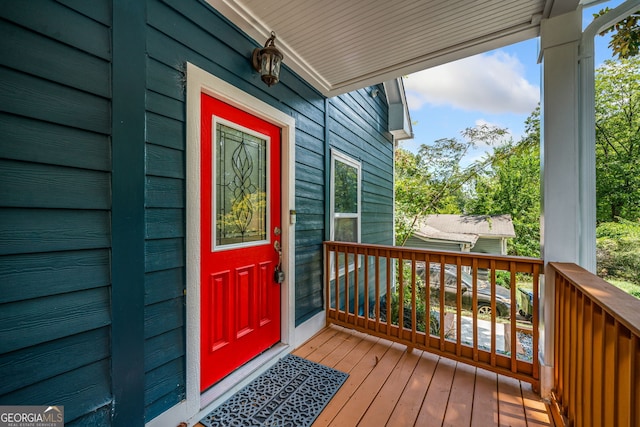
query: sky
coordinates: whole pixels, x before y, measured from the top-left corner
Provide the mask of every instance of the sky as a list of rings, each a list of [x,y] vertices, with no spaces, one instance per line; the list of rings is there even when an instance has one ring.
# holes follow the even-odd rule
[[[540,86],[541,66],[537,63],[540,40],[536,38],[482,54],[409,75],[403,80],[413,126],[414,139],[401,142],[401,147],[416,153],[421,144],[430,144],[441,138],[461,138],[461,132],[466,128],[486,124],[508,129],[511,137],[517,142],[525,133],[525,120],[536,107],[540,99]],[[609,37],[597,36],[595,41],[596,51],[596,68],[606,59],[610,59],[610,52],[607,46]],[[583,28],[593,21],[592,14],[605,7],[615,8],[625,0],[613,0],[583,10]],[[491,147],[479,147],[465,158],[464,165],[481,158]]]

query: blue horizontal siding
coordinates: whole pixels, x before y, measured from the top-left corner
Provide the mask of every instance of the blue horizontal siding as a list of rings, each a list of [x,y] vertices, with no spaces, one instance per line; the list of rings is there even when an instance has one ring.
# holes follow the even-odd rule
[[[177,299],[184,295],[184,279],[185,273],[184,268],[172,268],[174,269],[162,270],[145,274],[145,305],[148,306],[160,302],[173,299]]]
[[[69,209],[101,209],[105,210],[110,208],[110,174],[106,172],[39,164],[25,164],[24,162],[0,160],[0,180],[4,184],[0,189],[0,198],[6,207],[64,208]],[[37,193],[38,197],[34,197]]]
[[[145,392],[145,402],[147,402],[146,415],[146,419],[151,419],[163,412],[167,409],[185,399],[186,394],[185,375],[185,362],[183,356],[169,362],[147,373],[146,377]]]
[[[154,208],[150,208],[145,210],[146,216],[145,220],[146,232],[146,238],[151,239],[180,238],[184,238],[185,234],[185,217],[183,209]]]
[[[46,251],[56,251],[86,249],[106,248],[110,246],[109,223],[109,213],[105,211],[61,210],[51,209],[19,209],[5,208],[0,211],[0,223],[4,224],[0,232],[0,255],[24,253],[34,253]]]
[[[0,405],[56,404],[65,406],[65,425],[110,425],[112,404],[111,381],[110,215],[111,199],[111,102],[111,0],[99,0],[88,2],[64,1],[2,2],[0,6],[0,48],[3,54],[0,58],[0,225],[0,379]]]
[[[110,96],[110,81],[103,76],[110,76],[110,67],[108,61],[82,52],[73,47],[54,40],[46,36],[34,33],[26,29],[5,21],[0,21],[0,32],[6,39],[7,49],[3,49],[3,53],[0,57],[0,64],[44,79],[53,81],[91,93],[105,97]],[[105,26],[102,30],[107,34],[108,30]]]
[[[185,129],[184,122],[159,115],[147,111],[147,141],[155,145],[163,146],[179,150],[184,150],[185,138]]]
[[[147,89],[154,92],[176,100],[184,102],[185,98],[184,81],[184,74],[173,68],[150,57],[147,60]]]
[[[109,327],[103,327],[96,329],[41,343],[36,351],[31,347],[0,355],[0,376],[4,379],[0,384],[0,396],[22,388],[26,385],[36,384],[45,380],[68,373],[99,360],[107,359],[109,355]],[[57,363],[51,363],[52,359]]]
[[[98,288],[17,302],[5,305],[0,313],[0,334],[3,338],[0,344],[0,354],[9,352],[35,345],[55,339],[64,337],[109,325],[110,316],[109,306],[110,294],[107,287]]]
[[[0,105],[3,111],[9,111],[14,114],[52,122],[90,131],[106,134],[110,133],[110,104],[107,99],[53,82],[45,80],[0,66]]]
[[[160,208],[184,208],[185,202],[185,184],[184,179],[179,179],[149,176],[148,175],[146,187],[146,206]]]
[[[147,144],[146,149],[146,169],[147,175],[153,176],[174,178],[183,179],[185,172],[185,164],[184,151],[152,144]]]
[[[93,1],[96,5],[90,10],[102,11],[102,24],[87,16],[76,12],[61,4],[51,1],[39,1],[36,8],[33,2],[1,2],[0,15],[5,19],[30,29],[31,31],[59,41],[87,53],[109,61],[111,57],[110,17],[110,2],[105,0]]]
[[[65,424],[111,404],[111,396],[110,364],[107,358],[76,369],[64,375],[60,375],[2,396],[0,400],[1,405],[32,405],[36,402],[46,402],[55,405],[61,405],[65,407]]]
[[[149,372],[161,366],[168,360],[172,360],[180,358],[185,355],[185,349],[184,345],[185,339],[185,330],[181,326],[158,335],[157,335],[146,340],[145,345],[145,372]]]
[[[0,113],[0,127],[3,136],[0,140],[0,152],[4,158],[29,162],[74,167],[91,170],[102,171],[111,171],[110,147],[109,136],[51,123],[3,113]]]
[[[6,285],[0,285],[0,304],[72,292],[106,286],[110,285],[109,252],[106,248],[105,249],[87,250],[52,252],[43,252],[0,256],[0,276]]]

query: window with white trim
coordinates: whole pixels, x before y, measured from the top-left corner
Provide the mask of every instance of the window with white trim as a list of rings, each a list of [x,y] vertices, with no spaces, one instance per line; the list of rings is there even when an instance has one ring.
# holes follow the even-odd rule
[[[330,232],[331,240],[351,242],[359,243],[361,235],[361,163],[337,151],[331,150],[331,188],[330,193],[331,227]]]

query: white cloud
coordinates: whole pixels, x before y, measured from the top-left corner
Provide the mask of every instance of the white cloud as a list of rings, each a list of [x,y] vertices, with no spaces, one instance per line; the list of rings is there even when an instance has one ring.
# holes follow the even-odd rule
[[[528,114],[535,108],[539,100],[539,87],[530,83],[524,76],[524,68],[518,58],[501,51],[495,53],[478,55],[415,73],[404,80],[409,107],[416,110],[427,104],[438,106],[447,105],[469,111],[479,111],[489,113],[510,113]]]

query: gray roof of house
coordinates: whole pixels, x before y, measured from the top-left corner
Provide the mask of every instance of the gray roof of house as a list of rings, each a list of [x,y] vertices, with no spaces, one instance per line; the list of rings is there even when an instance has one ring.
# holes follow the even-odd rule
[[[438,214],[434,215],[427,215],[419,221],[416,231],[416,235],[421,235],[421,237],[465,241],[469,241],[470,236],[463,240],[460,237],[464,235],[475,235],[475,240],[469,243],[475,243],[478,237],[516,237],[511,216],[507,214],[499,215],[465,215],[443,214]],[[449,238],[443,237],[449,234]]]
[[[444,232],[430,226],[422,224],[414,233],[414,236],[422,239],[437,240],[459,243],[465,243],[474,246],[479,236],[475,234],[470,234],[454,233]]]

